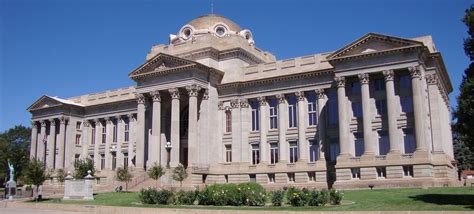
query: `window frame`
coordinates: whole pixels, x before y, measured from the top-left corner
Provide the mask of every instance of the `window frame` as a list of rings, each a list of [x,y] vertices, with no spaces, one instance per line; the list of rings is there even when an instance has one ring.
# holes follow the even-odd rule
[[[298,157],[299,159],[298,152],[298,141],[294,140],[290,140],[292,141],[288,141],[289,147],[289,162],[290,164],[294,164],[294,163],[298,162]]]

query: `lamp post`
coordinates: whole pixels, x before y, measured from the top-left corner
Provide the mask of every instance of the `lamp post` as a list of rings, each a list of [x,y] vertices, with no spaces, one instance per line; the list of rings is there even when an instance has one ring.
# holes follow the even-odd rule
[[[170,151],[172,148],[171,142],[168,141],[165,146],[166,149],[168,154],[167,157],[167,168],[170,168],[170,153],[171,155]]]
[[[118,152],[117,146],[113,145],[115,146],[113,146],[110,148],[110,152],[112,155],[112,169],[115,169],[116,167],[116,160],[117,150]]]

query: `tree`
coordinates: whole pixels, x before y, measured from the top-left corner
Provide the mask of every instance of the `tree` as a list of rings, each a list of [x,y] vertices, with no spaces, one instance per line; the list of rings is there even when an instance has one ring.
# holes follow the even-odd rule
[[[75,162],[74,165],[75,170],[74,177],[74,178],[78,179],[82,179],[86,176],[88,175],[88,170],[91,170],[91,175],[93,176],[95,172],[95,171],[92,160],[88,158],[84,159],[82,159]]]
[[[58,169],[56,172],[56,176],[59,183],[63,184],[65,180],[66,175],[67,176],[65,171],[63,170],[65,169]]]
[[[24,174],[24,170],[28,164],[29,158],[29,151],[31,135],[31,129],[23,126],[19,125],[4,132],[0,134],[0,178],[6,178],[8,174],[7,162],[9,158],[15,169],[14,175],[15,179],[20,180]]]
[[[39,190],[39,186],[42,185],[47,178],[45,166],[44,162],[41,161],[37,159],[34,159],[30,160],[26,167],[24,174],[26,179],[26,182],[29,184],[35,185],[37,194],[38,194]]]
[[[156,185],[158,188],[158,182],[159,178],[163,176],[165,173],[164,168],[162,166],[155,163],[149,170],[148,172],[148,176],[154,180],[156,181]]]
[[[125,182],[125,191],[128,191],[128,183],[132,180],[133,176],[128,169],[128,167],[118,167],[116,171],[116,180],[121,182]]]
[[[188,176],[186,169],[182,164],[180,164],[174,169],[173,170],[173,176],[172,174],[173,179],[180,182],[180,189],[182,186],[182,181],[184,181]]]
[[[458,149],[469,149],[472,154],[474,151],[474,132],[471,130],[474,130],[474,109],[474,34],[474,5],[471,5],[471,7],[465,11],[465,14],[463,20],[468,29],[468,37],[464,41],[464,49],[471,62],[468,68],[464,72],[463,78],[460,87],[460,94],[457,98],[458,104],[457,108],[454,112],[454,116],[456,121],[453,127],[455,133],[458,146]],[[474,164],[472,160],[461,158],[463,160],[471,163],[463,163],[463,167],[469,165],[472,167]]]

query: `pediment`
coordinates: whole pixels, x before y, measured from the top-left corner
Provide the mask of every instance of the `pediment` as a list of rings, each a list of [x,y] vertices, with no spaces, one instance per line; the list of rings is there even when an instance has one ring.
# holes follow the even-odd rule
[[[52,107],[59,106],[65,104],[53,98],[46,95],[45,95],[40,98],[27,109],[29,111]]]
[[[412,40],[396,37],[373,33],[369,33],[353,42],[340,49],[328,56],[328,60],[332,60],[336,59],[347,58],[353,56],[369,55],[370,54],[384,52],[392,50],[398,50],[406,48],[417,47],[417,46],[422,47],[423,43],[418,41]]]

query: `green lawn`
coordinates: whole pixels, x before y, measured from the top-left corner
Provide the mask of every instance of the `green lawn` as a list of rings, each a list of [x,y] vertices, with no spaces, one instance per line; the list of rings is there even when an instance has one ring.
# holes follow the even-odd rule
[[[425,210],[448,211],[454,210],[465,211],[474,211],[474,189],[467,187],[449,187],[444,188],[416,189],[385,189],[363,190],[348,190],[344,191],[344,203],[347,205],[320,207],[230,207],[202,206],[185,206],[163,205],[141,205],[138,196],[138,192],[126,193],[97,193],[95,201],[62,201],[59,199],[50,199],[42,202],[46,203],[83,204],[95,205],[126,206],[182,208],[203,209],[246,209],[269,210],[312,210],[335,211],[343,211],[347,210],[354,211],[406,211]]]

